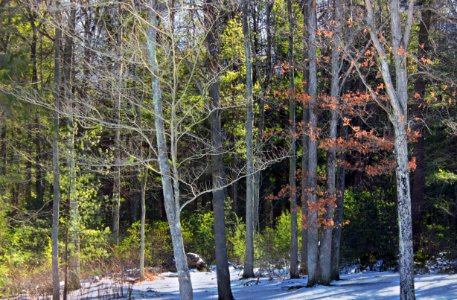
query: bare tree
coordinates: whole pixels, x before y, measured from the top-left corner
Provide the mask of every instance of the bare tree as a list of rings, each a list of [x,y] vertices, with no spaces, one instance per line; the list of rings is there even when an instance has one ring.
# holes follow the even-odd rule
[[[408,89],[407,52],[414,15],[414,0],[409,0],[406,12],[406,24],[402,27],[400,4],[399,0],[390,0],[390,17],[392,52],[394,63],[393,71],[389,63],[388,56],[384,46],[379,37],[381,32],[375,25],[372,0],[365,0],[367,14],[366,19],[371,39],[378,55],[379,66],[385,86],[389,101],[389,106],[385,105],[378,100],[378,104],[385,110],[394,129],[394,137],[396,166],[396,175],[398,210],[399,240],[400,298],[401,299],[415,299],[414,286],[413,251],[410,182],[408,158],[408,141],[407,137],[408,121],[407,115],[408,109]],[[372,96],[376,99],[376,95],[372,91]]]

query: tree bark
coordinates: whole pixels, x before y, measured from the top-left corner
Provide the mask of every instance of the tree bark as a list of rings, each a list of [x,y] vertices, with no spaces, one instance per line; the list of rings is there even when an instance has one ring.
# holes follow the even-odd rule
[[[334,0],[334,22],[331,57],[331,116],[329,132],[329,137],[332,145],[328,152],[327,165],[327,187],[326,196],[327,202],[325,207],[326,211],[325,217],[328,222],[322,231],[321,244],[319,258],[319,283],[325,285],[329,285],[331,281],[332,259],[332,242],[333,226],[331,222],[334,216],[334,210],[336,199],[336,149],[334,145],[337,137],[337,128],[339,112],[339,73],[340,61],[339,57],[340,47],[340,38],[342,27],[342,4],[341,0]]]
[[[226,195],[224,188],[226,184],[226,178],[223,160],[223,150],[221,120],[220,93],[220,84],[219,75],[220,71],[219,62],[219,48],[218,50],[220,23],[216,20],[220,18],[217,14],[212,0],[206,0],[206,23],[209,30],[206,40],[208,52],[208,68],[210,76],[214,79],[210,85],[209,90],[211,130],[211,142],[213,155],[211,156],[212,162],[212,185],[214,224],[215,250],[217,279],[218,295],[218,299],[230,300],[234,299],[231,290],[227,251],[224,207]]]
[[[53,184],[53,198],[52,221],[52,271],[53,293],[53,299],[60,299],[59,259],[59,216],[60,194],[60,182],[59,159],[59,150],[58,146],[59,138],[59,110],[61,82],[60,77],[60,58],[61,36],[61,31],[60,27],[61,19],[59,9],[59,2],[55,0],[55,21],[57,26],[55,30],[54,47],[55,54],[54,55],[54,127],[52,147]]]
[[[69,234],[70,238],[69,253],[69,279],[68,286],[69,290],[80,289],[80,247],[79,232],[80,222],[79,211],[76,195],[75,149],[74,132],[73,100],[72,85],[72,73],[73,53],[76,16],[76,10],[74,2],[71,0],[66,28],[65,45],[63,55],[63,88],[65,96],[65,105],[64,109],[65,115],[65,137],[64,142],[66,155],[66,159],[68,178],[68,193],[70,208]]]
[[[141,178],[141,189],[140,193],[141,201],[140,199],[141,213],[140,236],[140,275],[141,279],[144,279],[145,254],[145,228],[146,208],[145,201],[146,201],[145,197],[147,180],[147,169],[145,168],[142,173]]]
[[[393,82],[391,72],[388,60],[383,46],[379,40],[374,24],[373,9],[371,0],[365,0],[367,12],[367,23],[369,30],[371,39],[378,53],[381,73],[389,99],[390,108],[386,109],[390,121],[394,128],[395,159],[397,164],[396,171],[397,196],[398,206],[399,240],[399,261],[400,283],[400,299],[405,300],[410,300],[415,299],[414,284],[414,271],[412,231],[411,202],[408,159],[407,129],[408,121],[407,117],[408,87],[408,81],[406,51],[409,43],[409,38],[414,16],[414,0],[409,0],[408,5],[406,25],[404,29],[402,29],[399,0],[392,0],[390,3],[390,13],[391,37],[395,67],[395,88]]]
[[[160,84],[159,69],[156,52],[158,18],[157,13],[157,5],[156,0],[150,0],[150,6],[149,17],[150,25],[147,38],[148,53],[152,79],[153,100],[154,110],[154,119],[156,135],[158,160],[161,177],[164,201],[168,221],[173,245],[174,256],[178,273],[178,277],[180,294],[180,299],[185,300],[189,300],[193,299],[192,285],[183,243],[182,230],[180,222],[180,206],[173,187],[171,170],[168,159],[168,154],[164,123],[164,117],[162,103],[162,98]]]
[[[289,60],[289,87],[290,91],[289,108],[289,129],[290,133],[289,158],[289,187],[290,191],[289,196],[290,205],[291,223],[290,258],[290,278],[299,278],[298,259],[298,230],[297,219],[296,170],[296,126],[295,113],[296,107],[295,100],[295,85],[294,81],[295,77],[294,62],[294,37],[293,39],[294,31],[294,19],[292,7],[292,0],[287,0],[287,10],[289,25],[289,48],[288,52]]]
[[[309,166],[308,168],[309,152],[309,134],[305,132],[301,135],[302,153],[302,159],[301,163],[302,175],[300,184],[301,192],[301,207],[302,211],[301,232],[302,237],[301,250],[301,259],[300,272],[303,274],[307,274],[307,260],[308,254],[307,250],[308,232],[308,207],[307,203],[308,197],[307,186]],[[307,0],[303,0],[303,6],[302,10],[304,18],[303,27],[303,32],[304,48],[303,50],[305,58],[307,57],[308,25],[307,27],[308,17],[308,7]],[[309,105],[303,101],[303,106],[302,121],[305,127],[309,124]],[[303,72],[303,77],[306,84],[303,89],[307,91],[307,84],[309,80],[309,71],[305,64]]]
[[[316,11],[316,0],[308,0],[308,48],[309,70],[309,78],[308,93],[310,97],[309,108],[309,125],[310,133],[308,155],[308,207],[310,207],[308,213],[308,224],[307,247],[308,281],[307,286],[310,287],[315,285],[318,279],[317,275],[318,253],[318,236],[317,213],[315,206],[317,202],[316,185],[317,187],[317,117],[316,113],[317,99],[317,80],[316,41],[317,20]]]
[[[339,273],[340,275],[340,257],[341,239],[343,222],[344,214],[344,202],[345,180],[345,169],[343,165],[339,165],[337,170],[336,187],[336,198],[335,221],[335,226],[333,230],[332,246],[332,250],[331,277],[332,280],[339,280],[340,278]],[[343,153],[340,157],[341,160],[345,160],[345,156]]]
[[[247,153],[246,170],[246,249],[243,276],[245,278],[254,277],[254,273],[253,269],[254,265],[254,174],[253,141],[253,124],[254,120],[253,109],[253,92],[252,69],[251,47],[250,42],[249,13],[249,0],[243,0],[242,15],[243,13],[242,22],[244,39],[244,43],[246,62],[246,90],[247,108],[246,131],[246,149]]]

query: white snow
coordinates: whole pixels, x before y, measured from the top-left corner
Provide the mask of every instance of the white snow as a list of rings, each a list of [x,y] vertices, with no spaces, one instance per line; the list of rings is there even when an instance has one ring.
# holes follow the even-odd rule
[[[306,277],[302,279],[285,280],[277,279],[270,280],[267,278],[240,280],[240,271],[231,267],[232,289],[235,299],[239,300],[274,299],[336,299],[340,300],[351,299],[399,299],[399,273],[387,272],[369,272],[346,275],[342,275],[342,280],[332,282],[332,286],[318,286],[311,288],[306,288]],[[415,281],[416,295],[417,299],[457,299],[457,274],[427,274],[416,276]],[[176,273],[162,273],[156,280],[137,283],[132,286],[132,299],[157,299],[170,300],[179,299],[179,292],[178,279]],[[216,273],[192,271],[191,276],[194,293],[194,299],[217,299]],[[96,295],[89,293],[84,293],[86,299],[92,299]],[[127,296],[127,285],[124,285],[124,296]]]

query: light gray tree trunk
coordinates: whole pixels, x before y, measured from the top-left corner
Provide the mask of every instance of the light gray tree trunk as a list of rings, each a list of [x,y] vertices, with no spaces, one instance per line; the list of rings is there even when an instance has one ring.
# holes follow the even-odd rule
[[[333,218],[336,199],[336,148],[333,146],[328,151],[327,166],[327,186],[326,197],[329,201],[326,204],[326,212],[325,217],[328,225],[324,227],[322,231],[321,244],[319,256],[319,283],[325,285],[329,285],[331,281],[332,243],[333,226],[330,222]],[[342,11],[343,9],[341,0],[334,0],[334,18],[335,24],[333,30],[332,48],[331,57],[331,116],[329,132],[329,137],[333,145],[337,137],[337,129],[339,110],[339,84],[340,50],[341,46],[340,44],[342,25]]]
[[[54,43],[54,52],[55,50],[54,65],[54,128],[52,150],[53,182],[53,204],[52,227],[52,270],[53,292],[53,299],[60,299],[59,259],[59,216],[60,194],[59,145],[59,111],[61,82],[60,73],[60,63],[61,31],[60,27],[61,23],[60,10],[60,5],[58,1],[55,1],[55,21],[56,25]]]
[[[169,225],[173,246],[174,255],[178,276],[180,295],[180,299],[185,300],[189,300],[193,299],[193,293],[190,275],[183,243],[182,230],[180,222],[179,199],[176,194],[177,190],[173,186],[171,169],[169,163],[167,146],[164,123],[164,117],[162,105],[162,98],[160,85],[159,68],[157,60],[157,32],[158,20],[156,0],[150,0],[150,6],[149,17],[150,25],[147,38],[149,61],[151,70],[154,112],[154,120],[156,133],[158,162],[161,175],[162,186],[165,208]]]
[[[254,265],[254,168],[253,145],[253,124],[254,120],[253,107],[253,92],[252,69],[251,47],[250,42],[249,13],[249,0],[243,0],[242,17],[246,63],[246,98],[247,108],[246,131],[246,149],[247,153],[246,170],[247,175],[246,180],[246,247],[243,278],[254,277],[254,273],[253,269]]]
[[[316,113],[317,103],[317,79],[316,40],[317,20],[316,11],[316,0],[308,0],[308,48],[309,70],[309,78],[308,93],[310,97],[309,108],[309,127],[310,131],[308,155],[308,203],[314,206],[317,202],[317,196],[316,192],[317,180],[317,117]],[[308,281],[307,286],[310,287],[315,285],[317,281],[318,247],[317,209],[309,209],[308,214],[308,224],[307,247]]]
[[[296,105],[294,76],[295,78],[294,61],[294,19],[292,5],[292,0],[287,0],[287,10],[289,25],[289,48],[288,52],[289,60],[289,79],[290,83],[289,87],[290,89],[289,110],[289,131],[290,136],[289,155],[289,187],[290,191],[289,195],[291,219],[290,262],[290,278],[299,278],[298,259],[298,236],[297,211],[296,162],[296,126],[295,113]]]
[[[389,99],[389,107],[384,107],[394,128],[395,159],[397,164],[396,171],[397,198],[398,204],[399,244],[400,300],[410,300],[415,299],[414,284],[414,265],[412,233],[410,182],[408,165],[407,116],[408,109],[407,105],[408,99],[408,81],[406,51],[409,44],[409,39],[414,17],[414,0],[409,0],[408,5],[406,23],[404,29],[401,23],[400,6],[400,0],[391,0],[390,5],[390,14],[391,38],[393,50],[395,79],[395,84],[394,86],[386,51],[378,37],[378,31],[374,24],[373,8],[371,0],[365,0],[367,12],[367,23],[370,33],[370,37],[377,52],[382,76]],[[378,102],[381,106],[384,104]]]

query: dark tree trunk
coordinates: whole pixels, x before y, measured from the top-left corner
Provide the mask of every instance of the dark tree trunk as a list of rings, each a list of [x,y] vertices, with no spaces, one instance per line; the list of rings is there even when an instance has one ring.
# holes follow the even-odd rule
[[[217,14],[212,0],[206,0],[206,24],[209,31],[206,39],[208,54],[208,68],[211,78],[215,78],[209,86],[209,96],[211,113],[210,116],[211,123],[212,165],[212,186],[214,221],[215,253],[216,258],[218,297],[220,299],[229,300],[234,299],[231,290],[226,241],[224,205],[226,196],[224,188],[226,184],[226,178],[223,160],[223,150],[221,120],[220,93],[220,84],[219,75],[220,71],[219,62],[219,33],[221,24],[217,20],[221,18]]]
[[[298,231],[297,218],[296,169],[296,124],[295,115],[296,105],[294,76],[295,78],[294,61],[294,51],[293,47],[294,45],[294,19],[292,7],[292,0],[287,0],[287,10],[289,25],[289,48],[288,52],[289,60],[289,87],[290,91],[289,108],[289,131],[290,136],[289,155],[289,188],[290,192],[289,196],[291,220],[290,261],[290,278],[299,278],[298,259]]]
[[[317,183],[317,116],[316,112],[317,106],[317,66],[316,53],[317,49],[316,44],[317,17],[316,8],[316,0],[308,0],[308,48],[309,70],[309,80],[308,93],[310,97],[309,108],[309,123],[310,133],[308,155],[308,198],[309,204],[315,205],[317,202],[317,195],[316,191]],[[308,269],[308,287],[314,286],[317,282],[318,278],[317,274],[318,258],[318,240],[317,211],[314,207],[313,211],[308,211],[307,259]]]

